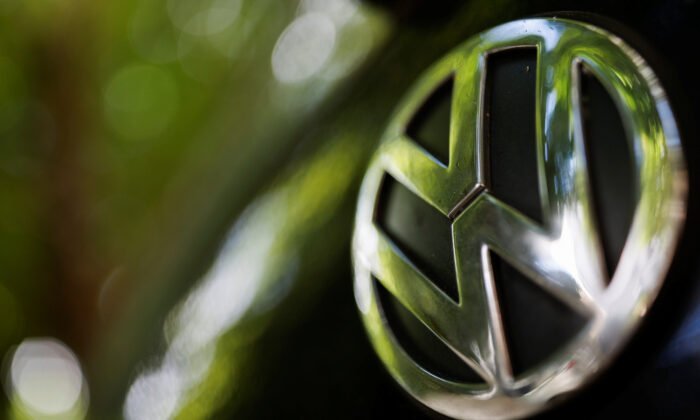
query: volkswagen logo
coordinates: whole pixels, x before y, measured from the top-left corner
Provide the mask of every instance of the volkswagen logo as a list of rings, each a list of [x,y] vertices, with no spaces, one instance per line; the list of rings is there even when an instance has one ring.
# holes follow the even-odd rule
[[[423,74],[400,103],[383,136],[383,140],[366,173],[360,192],[353,241],[356,301],[372,345],[391,376],[412,396],[438,413],[457,418],[517,418],[541,412],[593,380],[614,361],[644,319],[665,280],[685,220],[687,180],[677,126],[664,91],[651,68],[637,52],[617,36],[590,24],[563,19],[535,18],[503,24],[472,37],[437,62]],[[533,77],[533,112],[530,124],[533,133],[535,201],[540,207],[540,218],[501,197],[494,187],[490,155],[489,58],[510,50],[533,52],[537,66],[522,68]],[[584,74],[595,77],[612,101],[624,128],[624,143],[629,147],[630,191],[635,190],[629,223],[616,265],[607,269],[600,219],[607,214],[596,215],[595,195],[582,112],[581,81]],[[494,269],[496,258],[584,321],[560,346],[526,369],[514,369],[515,354],[503,316],[503,300]],[[383,225],[393,214],[380,215],[386,183],[396,184],[444,220],[448,239],[447,263],[431,271]],[[448,369],[432,369],[408,351],[379,294],[387,293],[461,364],[475,375],[471,380],[457,377]],[[426,101],[446,85],[450,106],[444,157],[420,144],[410,128]],[[452,289],[440,286],[437,278],[441,270],[454,273],[456,283]],[[416,230],[411,220],[402,220],[391,229]],[[517,119],[499,123],[518,134]],[[429,246],[433,238],[429,232],[420,241]],[[503,147],[517,147],[515,138]]]

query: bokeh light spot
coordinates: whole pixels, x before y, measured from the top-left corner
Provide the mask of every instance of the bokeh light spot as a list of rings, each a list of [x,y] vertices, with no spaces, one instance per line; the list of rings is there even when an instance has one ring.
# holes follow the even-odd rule
[[[107,84],[104,96],[105,115],[110,126],[125,138],[131,140],[141,140],[154,137],[161,133],[172,121],[178,106],[178,94],[176,84],[168,72],[156,66],[143,64],[134,64],[125,67],[116,72]]]
[[[338,25],[345,25],[356,13],[358,8],[358,4],[356,0],[301,0],[300,5],[301,11],[306,12],[316,11],[324,14],[333,20]]]
[[[177,407],[179,401],[181,389],[181,381],[180,376],[176,370],[172,369],[160,369],[148,374],[142,375],[132,384],[127,395],[124,410],[124,417],[128,420],[166,420],[172,417]]]
[[[212,35],[222,31],[231,25],[239,15],[241,3],[241,0],[224,0],[202,1],[180,0],[168,0],[168,13],[174,25],[183,31],[196,36]]]
[[[74,419],[83,417],[87,407],[87,384],[82,373],[78,359],[66,345],[52,338],[42,338],[40,339],[27,339],[18,346],[12,357],[9,379],[9,393],[13,402],[20,405],[22,409],[36,418],[57,417]]]
[[[277,80],[283,83],[295,83],[303,81],[318,73],[324,66],[332,54],[335,46],[336,30],[335,24],[323,14],[312,12],[303,15],[295,19],[284,31],[279,38],[274,48],[271,61],[273,73]]]

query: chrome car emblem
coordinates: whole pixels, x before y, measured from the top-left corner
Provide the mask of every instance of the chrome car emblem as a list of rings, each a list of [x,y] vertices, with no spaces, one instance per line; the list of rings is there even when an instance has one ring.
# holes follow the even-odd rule
[[[534,18],[503,24],[471,38],[432,66],[415,84],[399,106],[368,169],[360,191],[353,242],[356,300],[373,347],[394,379],[415,398],[437,412],[457,418],[518,418],[540,412],[590,381],[612,362],[640,325],[665,280],[685,218],[687,179],[678,131],[667,98],[654,73],[638,53],[615,35],[589,24],[563,19]],[[519,47],[537,48],[535,115],[536,119],[537,166],[543,222],[536,222],[494,196],[489,189],[482,122],[487,55]],[[630,145],[634,181],[638,190],[630,228],[614,275],[608,276],[591,203],[591,189],[582,132],[579,80],[582,65],[589,69],[606,89],[619,112]],[[584,327],[561,348],[529,370],[514,376],[490,259],[493,252],[539,286],[588,319]],[[380,188],[387,174],[450,219],[458,299],[453,299],[436,286],[374,221]],[[388,322],[378,294],[379,283],[484,381],[480,383],[463,383],[424,368],[404,350]],[[449,134],[449,164],[443,164],[406,135],[408,125],[428,96],[449,77],[453,78]]]

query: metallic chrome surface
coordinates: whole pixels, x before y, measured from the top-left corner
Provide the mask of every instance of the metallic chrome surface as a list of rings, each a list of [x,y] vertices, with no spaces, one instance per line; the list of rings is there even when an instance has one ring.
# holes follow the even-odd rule
[[[561,19],[527,19],[501,25],[471,38],[430,68],[401,102],[384,135],[383,143],[368,169],[360,194],[353,245],[356,300],[375,350],[394,378],[413,396],[439,413],[459,418],[517,418],[539,412],[554,404],[554,400],[588,383],[612,362],[641,322],[664,282],[685,217],[687,178],[677,128],[664,91],[646,62],[617,36],[587,24]],[[495,51],[532,45],[538,49],[536,116],[538,167],[544,223],[542,227],[491,195],[487,188],[481,122],[486,55]],[[601,241],[594,218],[581,123],[578,77],[583,64],[600,80],[617,105],[628,137],[639,193],[632,224],[613,279],[606,278]],[[489,258],[490,249],[545,289],[591,319],[585,328],[560,350],[535,367],[516,377],[512,374]],[[428,280],[372,221],[380,183],[386,172],[451,219],[459,296],[456,303]],[[455,383],[422,369],[402,350],[386,321],[372,283],[373,275],[404,305],[485,380],[483,384]],[[454,79],[449,146],[449,165],[445,167],[404,134],[407,124],[430,93],[451,75]]]

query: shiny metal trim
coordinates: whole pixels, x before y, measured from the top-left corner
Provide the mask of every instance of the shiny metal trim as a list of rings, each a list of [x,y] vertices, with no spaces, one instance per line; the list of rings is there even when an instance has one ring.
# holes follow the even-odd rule
[[[687,177],[677,127],[663,88],[642,57],[617,36],[589,24],[563,19],[534,18],[503,24],[473,37],[438,61],[421,77],[398,106],[361,186],[353,244],[356,301],[374,348],[394,379],[419,401],[442,414],[458,418],[518,418],[536,413],[554,405],[554,401],[590,382],[614,360],[640,324],[660,290],[673,257],[686,214]],[[537,224],[489,193],[486,182],[482,133],[482,109],[486,55],[507,48],[536,47],[538,51],[536,114],[538,169],[545,224]],[[581,126],[578,71],[583,64],[600,80],[617,105],[634,154],[633,161],[640,194],[633,220],[618,266],[610,283],[605,271],[601,242],[593,216],[589,180]],[[518,377],[513,377],[488,253],[494,252],[539,285],[590,319],[584,330],[548,359]],[[456,303],[439,289],[373,224],[373,214],[381,180],[386,172],[448,217],[455,218],[452,226],[459,299]],[[384,317],[373,286],[372,275],[483,379],[483,384],[458,383],[441,378],[417,365],[400,347]],[[446,168],[404,134],[407,125],[427,96],[452,74],[454,78],[449,143],[450,162]]]

